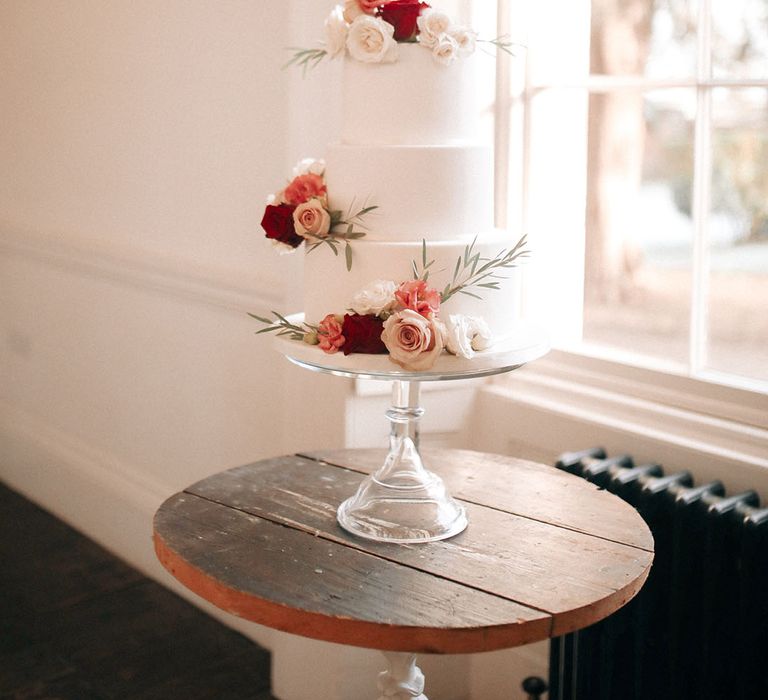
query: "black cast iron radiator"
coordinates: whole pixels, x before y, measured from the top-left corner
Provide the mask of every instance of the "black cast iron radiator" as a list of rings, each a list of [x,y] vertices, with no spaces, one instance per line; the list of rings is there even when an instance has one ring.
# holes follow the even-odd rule
[[[636,465],[628,455],[609,458],[601,448],[563,454],[555,466],[584,478],[612,492],[634,506],[649,525],[655,540],[656,557],[646,584],[632,602],[607,619],[581,631],[553,640],[550,649],[549,700],[768,700],[768,508],[762,508],[754,490],[727,496],[720,481],[696,485],[688,471],[666,475],[659,464]]]

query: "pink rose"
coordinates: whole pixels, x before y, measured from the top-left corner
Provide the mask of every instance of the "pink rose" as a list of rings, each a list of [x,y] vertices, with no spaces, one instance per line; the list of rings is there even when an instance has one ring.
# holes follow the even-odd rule
[[[346,21],[350,23],[358,16],[362,14],[367,14],[372,15],[378,7],[386,4],[390,0],[345,0],[343,14]]]
[[[442,334],[436,320],[430,317],[426,317],[409,308],[391,315],[384,323],[381,338],[389,352],[392,361],[409,371],[419,371],[431,369],[443,349],[443,341]]]
[[[435,314],[439,311],[440,303],[440,295],[436,290],[431,288],[422,280],[409,280],[401,284],[395,292],[396,299],[401,304],[403,308],[415,311],[423,316],[428,317]]]
[[[345,339],[342,333],[342,329],[343,317],[329,313],[319,324],[317,334],[319,342],[319,347],[328,354],[334,354],[343,346]]]
[[[297,206],[293,213],[293,219],[296,233],[305,238],[310,239],[324,238],[329,233],[331,221],[330,215],[323,205],[321,200],[315,198]]]
[[[326,193],[326,187],[322,177],[313,173],[307,173],[295,177],[283,191],[283,198],[287,204],[296,205],[304,203],[313,198],[322,198]]]

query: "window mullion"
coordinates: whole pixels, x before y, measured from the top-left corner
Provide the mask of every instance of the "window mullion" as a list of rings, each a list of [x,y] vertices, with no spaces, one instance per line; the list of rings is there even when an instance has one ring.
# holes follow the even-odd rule
[[[707,355],[709,268],[710,263],[709,238],[709,216],[711,208],[711,137],[712,119],[711,114],[712,90],[709,84],[712,75],[711,68],[711,0],[700,0],[698,23],[698,69],[697,108],[694,141],[693,206],[694,239],[693,244],[690,329],[689,344],[689,368],[692,376],[700,375],[706,365]]]

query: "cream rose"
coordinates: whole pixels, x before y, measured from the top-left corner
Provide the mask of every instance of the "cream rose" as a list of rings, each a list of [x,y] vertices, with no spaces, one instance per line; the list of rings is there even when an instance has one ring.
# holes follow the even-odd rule
[[[297,234],[306,238],[324,238],[329,233],[331,220],[328,211],[324,208],[321,200],[314,198],[304,203],[297,206],[293,213],[294,226]]]
[[[344,15],[344,9],[338,4],[325,20],[325,44],[328,55],[331,59],[336,58],[344,54],[348,30],[348,25]]]
[[[360,15],[364,14],[357,0],[345,0],[343,10],[343,16],[348,23],[351,23]]]
[[[476,352],[488,348],[491,341],[491,333],[485,321],[481,318],[457,314],[449,315],[444,325],[444,339],[446,350],[452,354],[468,359],[472,358]]]
[[[323,176],[326,165],[324,159],[304,158],[293,168],[293,178],[309,174]]]
[[[394,282],[389,280],[376,280],[354,294],[351,302],[350,307],[355,313],[362,315],[372,314],[378,316],[381,314],[391,312],[397,303],[395,295],[396,286]]]
[[[393,62],[397,60],[397,44],[393,37],[395,28],[390,24],[380,19],[363,14],[357,17],[352,23],[349,29],[346,45],[352,58],[362,62],[371,63]]]
[[[459,52],[459,46],[456,40],[448,34],[442,34],[435,45],[432,49],[433,57],[440,63],[447,65],[451,64],[457,57]]]
[[[425,317],[410,309],[406,309],[392,315],[384,322],[381,338],[389,352],[390,359],[408,371],[421,371],[430,369],[443,349],[443,339],[439,325],[434,319]]]
[[[418,41],[419,43],[429,49],[434,49],[438,43],[441,35],[447,32],[451,26],[451,21],[449,16],[444,12],[432,9],[427,9],[417,18],[417,25],[419,30]]]
[[[467,56],[473,54],[476,47],[477,33],[463,26],[456,26],[450,28],[447,33],[455,40],[458,46],[458,52],[459,56]]]

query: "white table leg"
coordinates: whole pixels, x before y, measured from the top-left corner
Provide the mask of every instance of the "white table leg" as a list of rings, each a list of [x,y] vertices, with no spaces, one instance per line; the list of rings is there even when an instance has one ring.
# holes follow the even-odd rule
[[[421,670],[416,665],[416,655],[411,653],[382,652],[388,661],[388,669],[379,674],[377,684],[381,694],[378,700],[429,700],[423,693],[424,687],[424,676]]]

